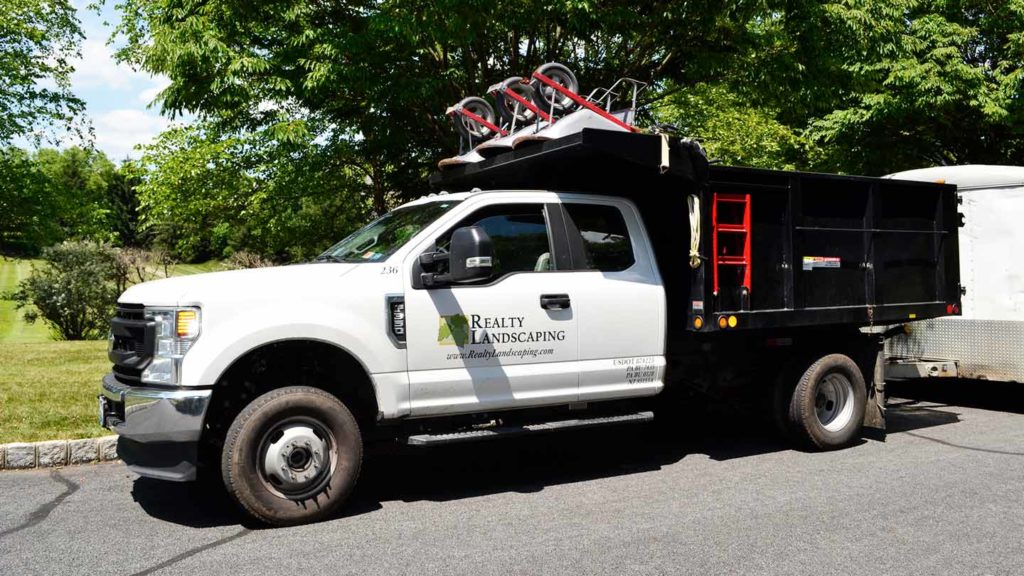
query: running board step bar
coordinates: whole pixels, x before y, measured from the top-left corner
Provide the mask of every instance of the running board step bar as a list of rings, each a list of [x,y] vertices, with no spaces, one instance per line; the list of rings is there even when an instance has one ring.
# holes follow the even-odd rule
[[[410,436],[405,440],[407,444],[413,446],[427,446],[458,443],[560,431],[574,429],[580,429],[622,424],[633,424],[653,421],[655,415],[650,411],[635,413],[587,418],[582,418],[522,425],[518,426],[500,426],[492,428],[449,433],[427,434],[422,434]]]

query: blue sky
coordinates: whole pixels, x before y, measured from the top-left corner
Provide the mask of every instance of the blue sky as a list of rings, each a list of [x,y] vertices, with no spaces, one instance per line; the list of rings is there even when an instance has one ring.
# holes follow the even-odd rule
[[[148,143],[171,123],[167,118],[162,117],[157,109],[148,107],[158,92],[168,84],[168,79],[132,70],[130,66],[115,63],[113,56],[114,47],[107,45],[113,26],[119,19],[112,0],[105,1],[101,15],[85,8],[90,0],[74,0],[85,36],[81,49],[81,59],[75,62],[76,70],[72,77],[72,89],[86,104],[86,111],[95,133],[95,145],[113,160],[119,162],[128,156],[137,157],[139,153],[132,151],[136,145]]]

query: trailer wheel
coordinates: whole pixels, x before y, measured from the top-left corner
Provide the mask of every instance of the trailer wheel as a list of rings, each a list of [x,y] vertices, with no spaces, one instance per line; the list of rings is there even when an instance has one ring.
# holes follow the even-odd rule
[[[845,447],[858,437],[862,427],[866,402],[866,388],[862,373],[854,361],[842,354],[830,354],[817,360],[806,369],[794,386],[788,383],[785,377],[779,383],[777,408],[780,423],[785,431],[805,447],[821,450],[829,450]]]
[[[222,474],[227,490],[247,514],[258,521],[277,526],[293,525],[321,520],[335,511],[346,501],[358,478],[362,460],[362,440],[357,422],[345,405],[333,395],[315,388],[294,386],[274,390],[256,398],[236,417],[227,434],[221,460]]]

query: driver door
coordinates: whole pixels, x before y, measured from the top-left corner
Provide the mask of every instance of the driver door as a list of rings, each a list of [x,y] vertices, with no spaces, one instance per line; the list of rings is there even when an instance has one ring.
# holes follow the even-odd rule
[[[438,236],[434,244],[442,251],[455,228],[473,225],[483,228],[491,238],[493,249],[493,267],[491,277],[471,284],[426,288],[415,283],[417,252],[411,259],[411,283],[406,289],[407,345],[412,416],[423,416],[574,402],[578,395],[578,333],[571,297],[579,275],[559,270],[559,246],[565,237],[552,234],[552,216],[560,223],[560,211],[539,201],[483,205]]]

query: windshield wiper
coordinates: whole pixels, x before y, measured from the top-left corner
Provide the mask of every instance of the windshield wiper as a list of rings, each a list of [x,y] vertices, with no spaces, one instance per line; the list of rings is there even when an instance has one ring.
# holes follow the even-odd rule
[[[325,262],[344,263],[345,260],[333,254],[326,253],[318,256],[312,262]]]

